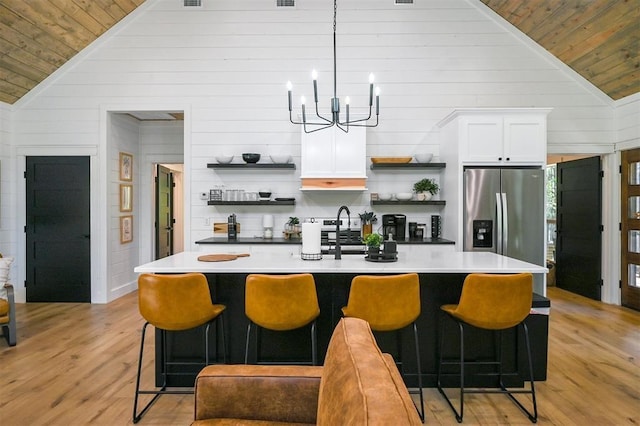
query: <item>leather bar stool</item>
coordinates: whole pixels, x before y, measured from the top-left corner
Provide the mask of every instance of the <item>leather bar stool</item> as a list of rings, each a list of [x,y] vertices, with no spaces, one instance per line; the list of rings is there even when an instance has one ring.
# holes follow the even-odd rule
[[[3,334],[9,346],[15,346],[17,339],[15,303],[15,299],[13,286],[9,283],[5,283],[4,288],[6,292],[6,298],[0,298],[0,328],[2,328]]]
[[[320,312],[314,279],[311,274],[270,275],[259,274],[251,274],[246,277],[245,296],[245,313],[249,320],[247,330],[245,350],[245,364],[249,363],[248,358],[251,330],[253,325],[273,331],[287,331],[297,329],[311,324],[312,365],[318,365],[317,356],[316,320]],[[256,348],[257,358],[255,362],[259,362],[260,354],[258,334],[258,328],[256,328]]]
[[[420,402],[416,408],[421,419],[424,423],[424,400],[422,386],[422,371],[416,320],[421,313],[419,276],[414,273],[407,274],[384,276],[370,275],[362,275],[354,277],[352,281],[348,298],[347,306],[342,308],[343,316],[348,317],[354,317],[366,320],[369,324],[372,330],[380,332],[395,331],[398,344],[398,357],[401,358],[401,330],[412,324],[414,338],[417,370],[418,390],[410,390],[410,393],[418,394]],[[401,371],[404,376],[404,362]]]
[[[223,313],[225,305],[212,303],[211,295],[206,277],[200,273],[189,273],[185,274],[162,275],[156,274],[141,274],[138,279],[138,298],[140,315],[146,320],[142,330],[133,412],[133,422],[137,423],[161,394],[192,394],[194,390],[167,390],[167,375],[179,373],[169,373],[168,367],[172,365],[198,365],[202,367],[209,364],[209,329],[212,322],[220,323],[219,335],[221,339],[223,358],[226,364],[226,349],[224,332]],[[205,346],[204,351],[205,363],[177,362],[167,362],[166,331],[182,331],[191,329],[205,325]],[[161,331],[162,351],[161,357],[162,361],[161,373],[163,378],[163,383],[160,389],[148,390],[140,390],[140,384],[146,328],[150,324]],[[154,396],[141,411],[137,412],[139,395],[153,394]]]
[[[533,276],[529,273],[503,275],[491,274],[470,274],[465,279],[458,304],[442,305],[443,318],[451,318],[459,327],[459,357],[454,360],[444,360],[443,353],[446,321],[441,322],[440,352],[437,379],[438,390],[442,394],[453,411],[458,422],[462,422],[464,413],[464,395],[470,393],[504,393],[528,416],[530,422],[537,423],[537,410],[528,327],[524,321],[530,312],[533,292]],[[523,327],[528,362],[530,389],[507,389],[503,381],[502,354],[502,332],[519,326]],[[469,326],[485,330],[491,330],[498,335],[495,360],[487,361],[478,360],[474,361],[465,361],[465,328]],[[488,365],[497,367],[497,372],[481,373],[485,375],[495,376],[498,380],[499,388],[466,388],[464,383],[465,377],[465,367],[473,365]],[[457,365],[460,397],[459,409],[456,409],[444,390],[441,382],[443,365]],[[531,394],[533,413],[527,410],[513,394]]]

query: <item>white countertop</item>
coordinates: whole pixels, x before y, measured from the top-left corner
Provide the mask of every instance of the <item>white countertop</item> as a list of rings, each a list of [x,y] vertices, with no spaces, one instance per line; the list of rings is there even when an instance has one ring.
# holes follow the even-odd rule
[[[397,262],[387,263],[377,263],[365,261],[363,255],[343,255],[341,260],[335,260],[333,255],[324,255],[322,260],[303,260],[297,255],[278,253],[254,253],[250,256],[223,262],[198,262],[197,257],[206,253],[198,251],[181,253],[135,267],[134,271],[138,273],[173,273],[192,272],[215,273],[402,273],[410,272],[427,273],[470,273],[474,272],[495,273],[508,273],[527,272],[542,274],[548,272],[545,267],[487,252],[415,251],[399,252]]]

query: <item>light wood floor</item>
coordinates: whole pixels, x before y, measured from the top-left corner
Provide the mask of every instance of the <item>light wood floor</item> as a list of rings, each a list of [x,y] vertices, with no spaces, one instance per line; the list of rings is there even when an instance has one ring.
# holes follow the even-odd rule
[[[136,294],[130,294],[107,305],[73,304],[21,304],[17,305],[18,325],[18,346],[10,348],[0,340],[0,424],[5,426],[24,425],[131,425],[132,400],[140,332],[142,320],[138,313]],[[640,313],[628,309],[595,302],[551,287],[548,293],[552,301],[550,324],[548,381],[536,383],[539,405],[539,425],[640,425]],[[473,395],[468,398],[465,407],[465,424],[531,424],[504,395]],[[192,420],[193,396],[166,395],[160,398],[139,424],[144,425],[188,425]],[[455,419],[436,390],[426,388],[427,424],[456,424]]]

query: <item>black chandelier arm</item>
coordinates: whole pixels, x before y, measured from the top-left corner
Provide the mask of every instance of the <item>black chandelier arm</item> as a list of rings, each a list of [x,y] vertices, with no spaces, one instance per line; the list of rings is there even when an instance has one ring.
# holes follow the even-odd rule
[[[315,108],[316,114],[317,117],[323,120],[327,123],[333,123],[333,120],[328,119],[322,116],[319,112],[318,106],[318,102],[316,100],[315,104]],[[312,124],[311,122],[310,124]]]
[[[338,123],[342,126],[347,125],[348,128],[349,126],[356,127],[368,127],[370,128],[377,127],[379,123],[378,121],[378,117],[376,114],[376,119],[375,124],[358,124],[359,122],[366,121],[366,119],[362,119],[343,123]]]
[[[337,124],[333,122],[328,123],[330,124],[312,123],[302,123],[304,132],[308,134],[312,133],[329,128]],[[308,131],[307,126],[320,126],[318,127]]]
[[[290,121],[292,124],[301,125],[324,126],[328,125],[327,124],[327,123],[331,125],[333,124],[332,121],[326,120],[326,122],[318,122],[298,121],[294,121],[293,118],[292,113],[290,110],[289,117]]]
[[[367,121],[371,118],[372,114],[372,109],[370,105],[368,117],[363,118],[354,120],[350,120],[348,116],[348,114],[345,121],[343,122],[339,122],[340,125],[350,125],[353,123],[357,123],[365,121]]]

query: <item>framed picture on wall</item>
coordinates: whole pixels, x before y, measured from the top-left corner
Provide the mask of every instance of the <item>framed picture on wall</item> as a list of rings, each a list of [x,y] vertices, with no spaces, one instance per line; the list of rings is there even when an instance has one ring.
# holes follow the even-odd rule
[[[120,216],[120,240],[121,244],[132,242],[133,238],[133,218],[132,214],[127,216]]]
[[[132,196],[133,186],[130,184],[120,184],[120,212],[132,212]]]
[[[125,181],[132,181],[133,171],[133,155],[124,152],[120,152],[119,157],[119,168],[120,180]]]

